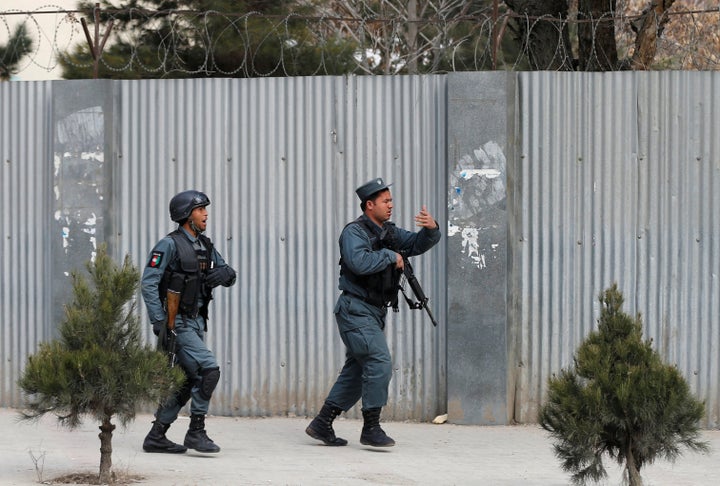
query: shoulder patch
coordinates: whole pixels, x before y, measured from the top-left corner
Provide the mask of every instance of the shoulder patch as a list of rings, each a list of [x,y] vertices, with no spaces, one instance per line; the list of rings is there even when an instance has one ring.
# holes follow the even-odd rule
[[[152,254],[147,266],[153,268],[159,267],[162,261],[164,254],[163,252],[155,251]]]

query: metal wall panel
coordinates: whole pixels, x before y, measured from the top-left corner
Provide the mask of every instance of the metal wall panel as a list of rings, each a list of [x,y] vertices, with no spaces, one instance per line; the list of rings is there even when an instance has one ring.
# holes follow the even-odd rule
[[[598,294],[616,281],[625,298],[624,311],[643,315],[645,337],[651,338],[666,362],[677,364],[692,389],[707,405],[707,425],[716,426],[719,418],[718,375],[719,236],[716,216],[720,210],[720,144],[719,73],[672,72],[581,74],[536,72],[519,74],[519,152],[511,177],[516,178],[517,192],[512,212],[517,236],[511,244],[513,277],[510,283],[512,310],[510,324],[518,335],[512,350],[515,369],[515,420],[534,423],[550,375],[572,364],[573,351],[595,326],[599,313]]]
[[[46,230],[53,218],[50,182],[55,168],[51,150],[52,143],[51,116],[51,82],[7,83],[0,83],[0,201],[4,217],[2,238],[0,236],[0,258],[2,262],[0,279],[0,354],[0,407],[17,406],[22,402],[16,383],[29,354],[34,353],[38,342],[47,338],[51,331],[50,323],[49,270],[51,254]]]
[[[353,188],[376,175],[394,182],[395,222],[409,228],[420,205],[426,203],[445,229],[447,225],[447,78],[443,76],[351,77],[114,81],[91,84],[94,99],[106,98],[91,118],[103,117],[104,169],[93,176],[106,185],[97,204],[108,204],[102,230],[118,259],[128,252],[141,268],[152,245],[173,228],[167,213],[168,200],[178,191],[195,186],[211,196],[209,233],[226,259],[239,270],[239,282],[231,289],[218,289],[211,313],[209,344],[217,353],[223,372],[211,413],[245,415],[315,414],[342,364],[344,354],[331,313],[337,293],[337,237],[342,226],[360,213]],[[598,294],[615,280],[626,297],[626,312],[642,312],[646,332],[667,361],[677,364],[698,396],[707,402],[709,427],[720,422],[719,375],[720,240],[714,225],[720,210],[720,110],[718,73],[676,72],[630,73],[541,73],[517,73],[517,93],[507,93],[517,119],[516,140],[508,140],[508,268],[509,401],[514,420],[534,423],[549,375],[570,364],[575,348],[595,325],[599,312]],[[53,245],[57,246],[54,181],[63,157],[54,152],[53,91],[82,95],[86,81],[0,83],[0,202],[14,216],[0,242],[3,269],[0,297],[2,320],[0,406],[20,406],[16,382],[26,357],[54,333],[52,274],[67,265],[53,265]],[[385,418],[427,420],[446,408],[446,240],[415,263],[442,327],[434,330],[424,314],[403,307],[387,321],[395,368]]]
[[[119,256],[128,252],[141,267],[154,242],[172,229],[167,213],[168,200],[181,189],[196,188],[207,192],[212,201],[208,233],[228,262],[240,272],[237,284],[230,289],[218,288],[211,308],[209,342],[222,365],[222,380],[214,396],[212,413],[231,415],[315,414],[344,362],[344,349],[336,330],[332,311],[337,294],[338,251],[337,238],[342,227],[360,213],[355,187],[377,175],[395,183],[396,223],[411,228],[421,204],[426,204],[444,224],[444,77],[421,77],[314,77],[253,79],[132,81],[120,82],[121,117],[115,175]],[[388,419],[427,419],[444,410],[444,334],[431,326],[425,315],[402,307],[400,313],[389,317],[388,334],[395,362]],[[417,261],[416,270],[440,316],[444,315],[444,250],[441,245]]]
[[[337,237],[343,225],[360,213],[353,188],[377,174],[395,183],[397,222],[409,228],[422,202],[444,223],[444,76],[390,78],[320,77],[313,78],[132,81],[93,83],[92,89],[107,89],[106,127],[114,132],[106,135],[105,157],[111,162],[101,194],[109,200],[102,229],[118,260],[128,253],[141,268],[153,243],[173,229],[167,213],[168,200],[178,191],[192,187],[206,191],[213,200],[209,232],[221,252],[240,272],[238,284],[230,289],[218,289],[212,309],[209,340],[223,367],[223,378],[214,399],[213,413],[235,415],[314,414],[344,361],[343,350],[331,313],[337,293]],[[40,341],[51,338],[58,316],[51,313],[53,269],[84,263],[74,260],[53,268],[51,243],[57,241],[52,183],[63,154],[53,154],[52,83],[19,83],[0,83],[3,206],[19,216],[1,242],[3,260],[2,313],[9,317],[3,324],[1,405],[20,406],[16,380],[28,354],[35,352]],[[389,335],[396,363],[388,419],[428,419],[444,409],[444,333],[431,328],[423,314],[405,309],[389,318]],[[438,315],[444,314],[444,249],[441,245],[415,264]],[[62,82],[63,92],[75,95],[72,82]]]

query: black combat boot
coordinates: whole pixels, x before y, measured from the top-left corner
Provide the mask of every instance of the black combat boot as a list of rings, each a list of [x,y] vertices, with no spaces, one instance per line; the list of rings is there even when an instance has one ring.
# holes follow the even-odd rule
[[[313,438],[321,441],[330,446],[345,446],[348,442],[344,439],[336,437],[332,426],[333,420],[342,413],[342,409],[331,405],[326,401],[320,412],[313,420],[306,429],[306,433]]]
[[[164,424],[156,420],[153,424],[152,428],[145,438],[143,444],[143,449],[145,452],[162,453],[184,453],[188,448],[184,446],[170,441],[165,435],[170,426],[169,424]]]
[[[361,444],[376,447],[389,447],[395,445],[395,441],[387,435],[380,426],[380,418],[381,408],[375,408],[366,410],[364,408],[362,411],[364,422],[360,440]]]
[[[191,415],[191,421],[184,440],[184,445],[199,452],[210,453],[216,453],[220,451],[220,447],[215,444],[207,435],[205,428],[205,415]]]

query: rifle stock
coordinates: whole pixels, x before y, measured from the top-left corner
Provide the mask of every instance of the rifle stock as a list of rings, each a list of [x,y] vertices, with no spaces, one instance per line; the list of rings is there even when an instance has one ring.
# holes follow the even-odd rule
[[[180,293],[172,290],[167,290],[167,326],[168,330],[174,330],[176,317],[179,309],[180,297]]]
[[[176,351],[176,344],[175,321],[178,313],[180,300],[180,292],[169,290],[167,292],[167,339],[165,349],[167,351],[171,367],[173,367],[175,363]]]

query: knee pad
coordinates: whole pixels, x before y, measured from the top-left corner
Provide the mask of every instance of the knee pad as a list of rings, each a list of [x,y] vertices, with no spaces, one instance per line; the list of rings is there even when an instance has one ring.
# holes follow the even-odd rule
[[[192,380],[186,379],[185,383],[182,386],[178,391],[175,397],[178,403],[182,407],[190,400],[192,391]]]
[[[220,374],[219,368],[211,368],[201,371],[201,377],[199,391],[201,396],[206,400],[210,400],[213,392],[219,382]]]

